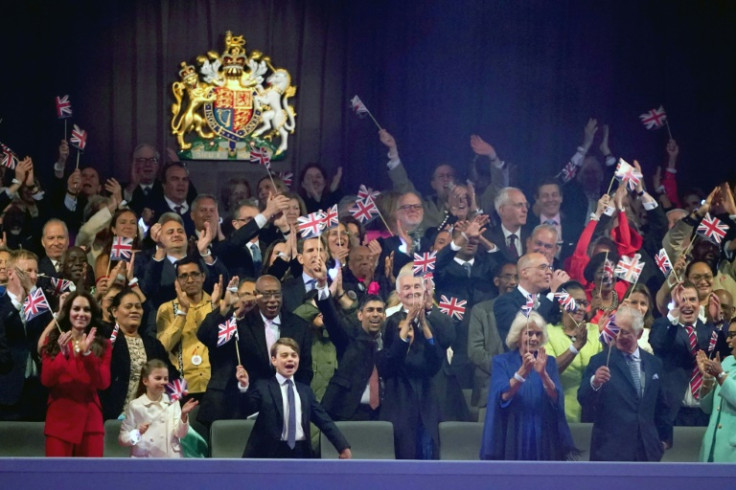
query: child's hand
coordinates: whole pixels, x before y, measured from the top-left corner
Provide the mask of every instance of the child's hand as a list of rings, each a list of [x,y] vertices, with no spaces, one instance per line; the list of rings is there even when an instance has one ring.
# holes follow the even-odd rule
[[[150,425],[150,422],[146,423],[143,423],[138,426],[138,430],[141,435],[142,435],[146,432]]]
[[[244,386],[248,386],[249,384],[249,377],[247,372],[242,365],[238,365],[236,368],[236,377],[241,385]]]
[[[181,411],[181,418],[182,422],[187,422],[188,414],[197,406],[199,402],[195,399],[191,398],[182,406]]]

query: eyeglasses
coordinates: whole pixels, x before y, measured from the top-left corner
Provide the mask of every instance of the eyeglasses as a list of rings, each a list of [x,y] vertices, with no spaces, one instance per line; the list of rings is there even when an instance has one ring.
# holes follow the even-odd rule
[[[261,295],[263,299],[279,299],[283,296],[281,292],[266,292],[256,291],[256,294]]]
[[[147,158],[143,157],[137,157],[136,159],[135,157],[135,162],[139,164],[152,163],[158,163],[158,158],[156,157],[151,157]]]
[[[729,338],[736,337],[736,331],[728,331],[726,334],[726,338]]]
[[[692,276],[691,281],[695,283],[699,282],[703,280],[707,281],[709,282],[713,280],[713,275],[707,274],[705,275],[696,275]]]
[[[527,336],[529,337],[538,336],[536,337],[541,337],[543,336],[543,332],[542,331],[526,330]]]
[[[509,205],[517,208],[518,209],[529,209],[530,206],[528,202],[521,202],[517,203],[509,203]]]
[[[417,211],[423,209],[423,205],[421,204],[407,204],[400,206],[398,209],[404,211],[413,210]]]
[[[191,279],[194,280],[198,279],[204,274],[200,272],[193,272],[191,273],[187,273],[181,274],[177,276],[177,279],[183,282],[185,282]]]
[[[548,264],[541,264],[537,266],[534,266],[526,267],[522,270],[533,269],[537,269],[541,271],[546,273],[547,271],[552,272],[554,269],[552,265]]]

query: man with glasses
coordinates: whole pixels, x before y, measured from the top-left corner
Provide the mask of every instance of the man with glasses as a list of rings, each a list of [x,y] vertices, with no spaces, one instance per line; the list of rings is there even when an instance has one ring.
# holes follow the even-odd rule
[[[527,222],[529,203],[521,190],[514,187],[505,187],[499,193],[494,202],[495,209],[501,220],[500,224],[488,229],[483,235],[500,250],[505,260],[515,262],[527,251],[526,245],[529,232],[523,227]]]
[[[530,253],[521,257],[518,262],[519,281],[517,287],[512,291],[497,298],[494,304],[494,313],[499,335],[502,341],[505,341],[514,317],[529,300],[533,301],[534,308],[548,323],[554,320],[553,313],[553,295],[561,284],[568,281],[569,277],[564,271],[558,270],[554,271],[549,261],[544,255],[537,253]],[[546,290],[551,291],[545,295]]]
[[[424,235],[425,231],[422,227],[425,211],[423,202],[417,193],[410,191],[399,196],[396,205],[396,235],[386,238],[379,238],[382,254],[378,264],[383,264],[386,257],[393,253],[394,275],[397,276],[402,267],[413,260],[414,253],[423,253],[429,251],[432,245],[429,239]]]
[[[196,338],[197,331],[204,318],[213,310],[212,303],[219,299],[213,298],[203,290],[205,271],[200,261],[187,257],[175,263],[176,279],[175,283],[176,299],[166,302],[159,307],[156,318],[157,330],[157,338],[168,352],[171,364],[177,366],[188,385],[189,394],[200,400],[204,393],[210,378],[210,363],[207,347]]]
[[[163,197],[163,189],[160,181],[157,180],[159,168],[160,156],[159,152],[151,145],[147,143],[142,143],[137,146],[133,152],[130,171],[130,181],[124,189],[124,197],[131,207],[140,216],[144,208],[153,209],[153,204]]]

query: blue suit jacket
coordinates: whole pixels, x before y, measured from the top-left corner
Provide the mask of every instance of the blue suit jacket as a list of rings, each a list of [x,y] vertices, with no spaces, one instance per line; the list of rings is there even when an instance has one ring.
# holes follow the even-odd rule
[[[504,345],[504,349],[509,350],[505,343],[511,324],[517,314],[521,311],[521,307],[526,304],[527,300],[518,288],[510,292],[497,297],[493,307],[498,333]],[[553,303],[542,294],[538,295],[539,302],[539,306],[535,311],[538,313],[548,322],[552,321]]]
[[[642,397],[638,396],[631,373],[626,360],[621,352],[613,348],[610,358],[609,368],[611,372],[611,379],[596,392],[591,386],[589,381],[598,368],[606,364],[608,354],[607,350],[594,356],[586,368],[578,394],[578,399],[586,412],[592,414],[594,423],[591,441],[590,459],[610,461],[660,461],[663,452],[660,441],[665,441],[671,431],[671,426],[667,421],[667,402],[663,388],[663,366],[661,361],[654,356],[640,349],[642,376],[644,383],[644,392]]]

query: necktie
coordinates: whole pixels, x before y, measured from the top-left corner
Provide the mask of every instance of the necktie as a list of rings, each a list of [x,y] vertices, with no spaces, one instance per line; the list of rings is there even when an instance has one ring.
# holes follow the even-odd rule
[[[265,334],[267,345],[267,352],[270,352],[272,345],[276,342],[277,338],[275,330],[276,328],[272,320],[266,320],[265,329]]]
[[[640,398],[642,396],[641,383],[640,370],[636,358],[631,354],[626,355],[628,365],[634,384],[637,394]]]
[[[144,196],[148,196],[150,192],[150,187],[148,186],[142,186],[142,191],[144,195]]]
[[[508,248],[509,256],[513,258],[515,260],[519,258],[518,251],[516,247],[516,242],[517,238],[518,238],[516,234],[510,234],[508,237]]]
[[[691,375],[690,384],[691,393],[695,399],[699,399],[700,393],[700,388],[702,384],[702,374],[698,368],[697,362],[694,362],[694,364]],[[697,350],[697,338],[695,330],[692,325],[687,325],[685,328],[688,335],[691,353],[692,353],[694,357]]]
[[[257,244],[253,243],[249,245],[252,257],[255,272],[257,275],[260,271],[262,263],[262,255],[260,250]]]
[[[310,279],[306,281],[305,286],[305,292],[307,292],[307,293],[311,291],[315,288],[316,282],[316,280],[314,279]]]
[[[470,278],[472,273],[472,265],[469,263],[471,262],[464,262],[462,266],[464,269],[468,278]]]
[[[374,365],[372,373],[369,379],[369,405],[371,409],[376,410],[380,405],[379,382],[379,378],[378,374],[377,369]]]
[[[175,205],[177,206],[174,206],[174,209],[177,214],[181,215],[182,213],[183,206],[179,205]]]
[[[287,443],[290,449],[294,450],[296,441],[296,420],[295,399],[293,381],[290,379],[286,381],[287,385],[288,416],[287,431]]]

